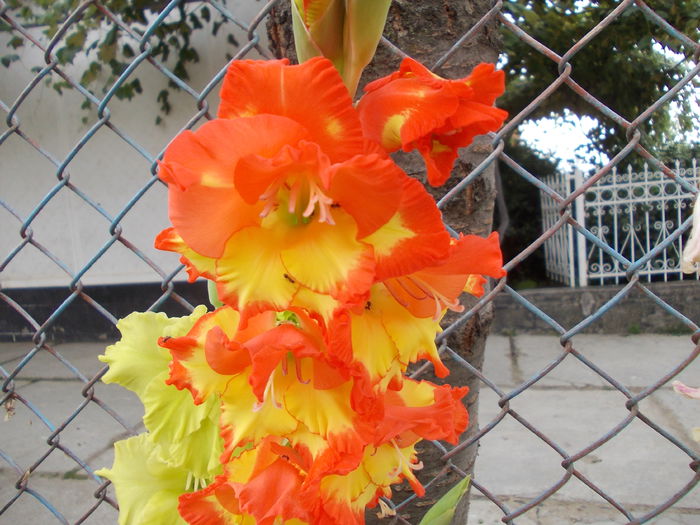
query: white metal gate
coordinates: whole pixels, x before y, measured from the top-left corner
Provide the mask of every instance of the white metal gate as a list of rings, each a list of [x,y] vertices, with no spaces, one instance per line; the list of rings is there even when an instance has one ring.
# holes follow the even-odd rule
[[[651,171],[646,164],[642,171],[634,172],[630,166],[625,170],[612,169],[585,193],[585,198],[579,197],[574,201],[573,216],[590,233],[590,238],[576,232],[570,225],[559,230],[544,243],[547,275],[552,279],[573,287],[591,284],[617,284],[626,281],[626,273],[629,265],[643,259],[640,269],[640,276],[648,281],[678,280],[698,277],[684,275],[680,269],[680,259],[683,248],[684,236],[665,242],[691,214],[694,197],[691,189],[697,185],[700,175],[697,160],[693,159],[685,169],[676,160],[674,172],[678,178],[676,182],[658,171]],[[585,176],[578,170],[573,173],[551,177],[544,181],[561,195],[566,196],[576,187],[580,187]],[[549,228],[560,218],[557,204],[542,191],[540,195],[543,231]],[[664,248],[651,253],[652,248],[660,246]]]

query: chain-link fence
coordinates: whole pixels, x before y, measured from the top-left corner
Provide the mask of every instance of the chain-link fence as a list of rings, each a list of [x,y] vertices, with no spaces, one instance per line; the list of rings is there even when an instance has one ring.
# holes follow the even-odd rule
[[[158,157],[177,130],[195,127],[215,114],[215,95],[229,59],[267,57],[265,21],[277,1],[244,3],[176,0],[163,3],[160,13],[143,22],[146,31],[134,30],[99,0],[82,1],[63,19],[56,21],[58,29],[50,39],[19,16],[19,8],[0,0],[0,19],[6,25],[8,38],[22,40],[24,69],[10,68],[2,72],[0,105],[7,125],[0,135],[0,210],[2,214],[0,274],[3,326],[13,320],[22,330],[6,332],[0,351],[1,396],[6,421],[0,427],[0,517],[25,523],[31,506],[41,508],[41,523],[116,523],[116,504],[109,485],[93,471],[108,464],[110,443],[94,443],[95,428],[113,425],[126,435],[136,433],[140,414],[114,410],[127,394],[108,389],[98,381],[105,371],[81,354],[81,345],[63,351],[53,341],[76,334],[57,331],[71,317],[79,327],[98,322],[112,324],[128,311],[174,309],[182,314],[193,307],[177,282],[184,280],[184,271],[173,259],[153,253],[150,240],[165,222],[165,191],[155,175]],[[560,230],[570,227],[626,270],[627,283],[608,303],[571,326],[563,326],[502,280],[442,332],[439,338],[444,358],[481,381],[481,391],[498,405],[497,413],[455,447],[434,443],[442,458],[437,478],[425,481],[429,493],[447,475],[465,475],[455,457],[504,425],[515,424],[540,443],[542,454],[528,459],[531,464],[549,461],[561,468],[559,477],[533,497],[504,499],[498,486],[488,486],[478,475],[473,478],[472,493],[492,501],[496,519],[516,523],[576,478],[600,497],[600,502],[617,511],[617,522],[641,523],[657,517],[693,490],[698,480],[698,453],[674,429],[660,424],[644,410],[644,401],[665,387],[700,354],[695,337],[682,358],[674,358],[641,388],[631,388],[578,348],[577,338],[634,290],[643,293],[655,305],[696,334],[697,324],[656,295],[639,277],[639,270],[689,229],[691,220],[633,261],[626,258],[572,218],[571,206],[624,159],[635,154],[694,194],[698,189],[678,177],[646,148],[640,127],[682,90],[697,88],[700,45],[677,29],[642,0],[624,0],[581,35],[571,35],[572,46],[561,55],[529,34],[498,0],[433,66],[440,67],[469,46],[487,24],[495,23],[556,65],[558,75],[493,137],[490,153],[439,200],[442,207],[466,193],[493,164],[505,165],[547,195],[559,211],[559,220],[505,266],[511,271]],[[577,83],[574,57],[618,20],[628,16],[643,16],[654,31],[660,30],[693,52],[685,58],[686,72],[671,89],[629,121]],[[504,146],[518,126],[559,90],[571,90],[582,102],[613,122],[627,143],[610,160],[569,194],[558,193],[504,152]],[[507,391],[449,345],[447,341],[499,294],[508,294],[557,333],[561,346],[539,369]],[[515,408],[516,398],[527,394],[536,383],[572,360],[604,382],[606,389],[616,394],[618,412],[600,418],[614,421],[581,447],[557,438]],[[660,447],[672,447],[691,467],[660,479],[665,488],[643,513],[633,512],[617,497],[615,487],[602,486],[580,466],[597,451],[637,424],[652,432]],[[130,42],[128,64],[104,93],[96,94],[81,83],[84,78],[56,52],[73,34],[76,23],[96,12]],[[208,48],[200,74],[188,77],[172,66],[155,45],[156,36],[178,13],[215,23],[214,18],[229,21],[236,56]],[[118,287],[106,291],[97,285],[134,282],[160,282],[158,288],[135,288],[138,297],[122,290],[125,301],[117,305],[109,298]],[[132,107],[157,94],[172,107],[166,118]],[[418,523],[402,513],[415,499],[398,490],[391,504],[398,512],[395,523]],[[135,88],[146,92],[129,103],[115,97],[140,74],[146,79]],[[55,391],[40,395],[32,387],[56,366]],[[74,88],[60,95],[45,85],[47,81]],[[386,39],[381,45],[400,55],[401,50]],[[677,2],[678,9],[698,9],[691,3]],[[171,84],[171,95],[161,92],[163,80]],[[128,270],[125,276],[114,270],[115,265]]]

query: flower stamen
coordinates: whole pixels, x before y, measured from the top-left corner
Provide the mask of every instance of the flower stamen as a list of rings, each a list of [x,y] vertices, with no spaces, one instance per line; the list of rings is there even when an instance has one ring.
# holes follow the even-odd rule
[[[270,399],[275,407],[281,410],[282,406],[276,398],[274,388],[275,371],[273,370],[266,384],[265,389],[263,394],[263,398],[262,402],[256,402],[253,407],[253,411],[257,412],[261,410],[267,400]]]
[[[310,382],[310,378],[305,380],[303,379],[301,367],[299,360],[295,359],[295,365],[296,377],[299,382],[303,384],[309,384]]]

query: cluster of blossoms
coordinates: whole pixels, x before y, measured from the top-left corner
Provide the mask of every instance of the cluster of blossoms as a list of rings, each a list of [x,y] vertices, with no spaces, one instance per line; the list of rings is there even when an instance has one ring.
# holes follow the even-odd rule
[[[221,306],[211,312],[201,305],[188,317],[168,318],[163,314],[135,312],[118,323],[123,338],[100,358],[110,365],[103,381],[118,383],[138,394],[144,405],[147,433],[116,443],[114,468],[98,472],[114,483],[120,507],[120,524],[187,523],[192,525],[363,524],[365,509],[391,493],[390,485],[406,479],[420,496],[424,490],[413,472],[420,467],[414,446],[423,438],[456,443],[469,422],[462,400],[468,389],[413,380],[405,376],[408,365],[423,358],[431,361],[439,378],[448,374],[434,343],[445,309],[459,310],[458,297],[463,290],[480,296],[486,276],[504,276],[497,235],[450,237],[434,202],[421,183],[405,174],[388,156],[390,151],[417,149],[425,159],[430,183],[439,185],[448,177],[458,148],[469,144],[475,135],[497,129],[507,115],[492,104],[503,91],[503,74],[489,65],[478,66],[469,78],[443,80],[408,58],[397,73],[368,85],[357,109],[331,61],[315,57],[299,66],[282,61],[240,61],[231,64],[224,81],[218,118],[173,139],[159,167],[159,177],[168,184],[171,227],[157,236],[156,247],[179,253],[192,281],[202,276],[214,284]]]

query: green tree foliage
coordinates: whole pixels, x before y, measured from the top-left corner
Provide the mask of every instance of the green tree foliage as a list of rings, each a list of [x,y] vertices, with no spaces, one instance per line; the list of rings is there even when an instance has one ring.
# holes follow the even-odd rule
[[[143,53],[138,43],[150,24],[168,4],[169,0],[103,0],[99,5],[91,4],[71,22],[53,50],[57,63],[62,66],[80,63],[79,83],[95,93],[106,93],[138,54]],[[199,53],[192,43],[193,33],[208,26],[214,36],[229,20],[206,5],[192,10],[192,0],[184,0],[155,29],[148,41],[150,56],[163,63],[178,77],[185,81],[189,79],[188,67],[199,61]],[[6,0],[9,15],[28,31],[40,31],[51,40],[58,33],[74,11],[83,3],[79,0]],[[17,50],[30,43],[0,18],[0,33],[11,32],[6,53],[0,53],[0,61],[6,68],[19,59]],[[120,99],[130,99],[143,90],[138,75],[132,75],[115,90],[115,96]],[[163,114],[170,111],[169,89],[180,89],[171,79],[166,87],[158,93],[157,100]],[[50,79],[52,85],[59,93],[73,86],[64,80]],[[238,44],[230,33],[226,38],[233,46]],[[121,27],[113,22],[115,18],[121,21]]]
[[[628,121],[632,121],[679,82],[695,64],[691,57],[695,49],[684,40],[668,33],[636,7],[626,10],[571,57],[572,77],[581,87]],[[561,56],[583,38],[620,5],[620,0],[509,0],[503,5],[508,16],[532,37]],[[519,113],[558,77],[558,64],[535,50],[509,30],[503,32],[508,79],[506,95],[498,102],[513,114]],[[614,154],[627,142],[624,130],[564,84],[547,98],[529,115],[529,119],[567,115],[566,109],[577,116],[591,116],[600,123],[588,133],[593,148]],[[672,141],[693,127],[691,101],[697,98],[697,80],[675,97],[675,111],[667,104],[653,114],[640,128],[644,135],[643,144],[652,148]],[[646,3],[671,25],[695,42],[700,36],[700,2],[696,0],[650,0]]]

